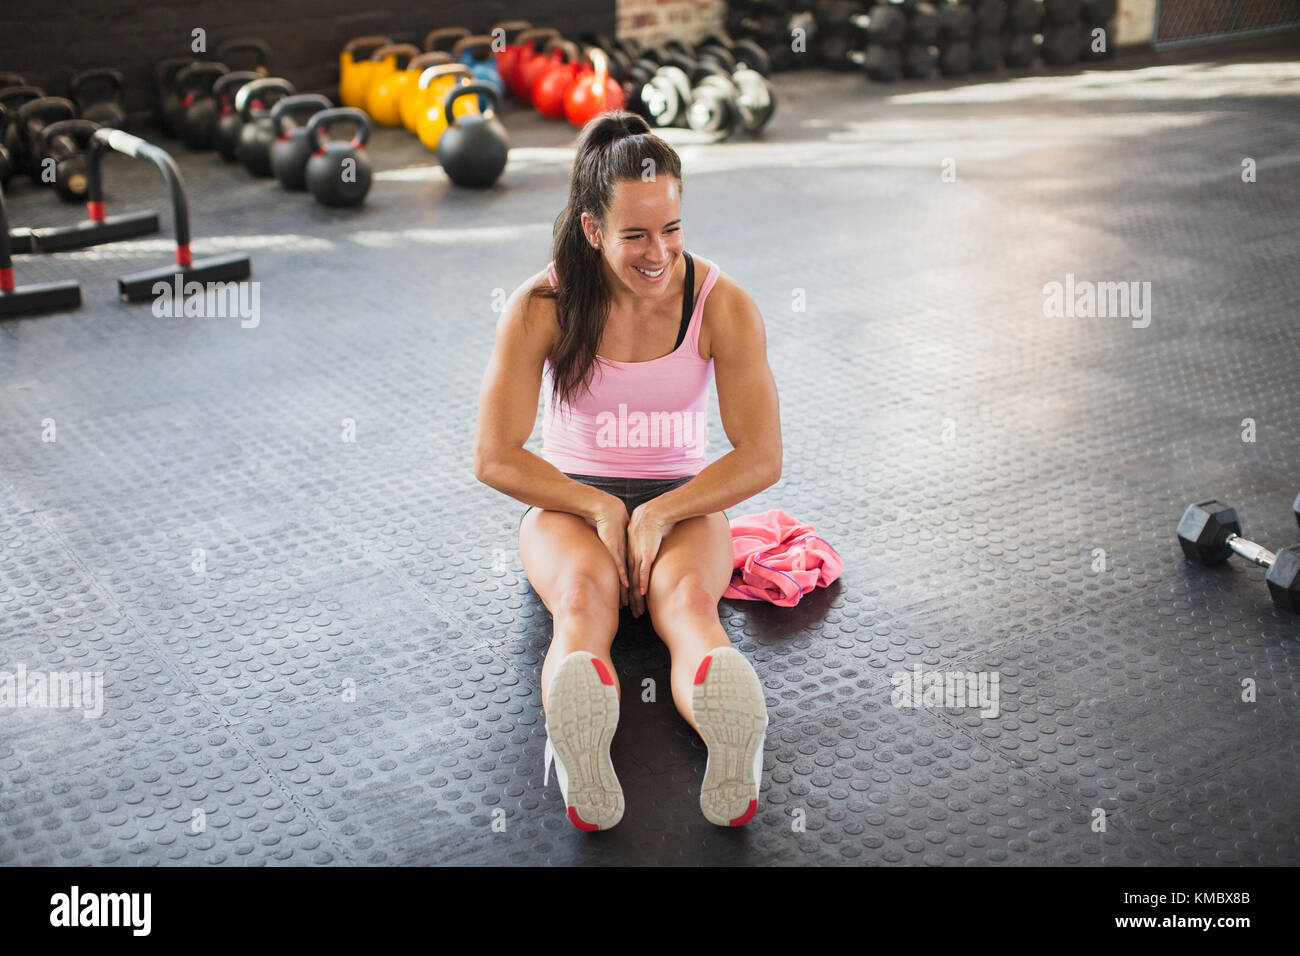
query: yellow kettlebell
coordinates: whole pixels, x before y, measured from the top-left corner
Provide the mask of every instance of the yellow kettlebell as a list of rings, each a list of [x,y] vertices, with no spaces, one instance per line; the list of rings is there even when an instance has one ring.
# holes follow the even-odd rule
[[[372,59],[376,64],[372,72],[364,108],[376,123],[386,126],[400,126],[400,97],[406,82],[406,71],[399,67],[399,62],[405,63],[419,55],[419,49],[412,44],[391,44],[380,48],[372,54]]]
[[[448,126],[444,108],[447,95],[455,86],[471,83],[474,78],[472,72],[465,64],[451,64],[427,68],[419,79],[419,87],[425,92],[425,102],[418,119],[416,132],[422,143],[430,150],[436,150],[439,140]],[[456,100],[453,106],[455,116],[459,117],[479,113],[478,97],[474,96],[463,96]]]
[[[415,133],[420,109],[424,101],[424,92],[418,87],[418,79],[424,70],[432,66],[447,64],[451,62],[449,54],[441,51],[431,51],[414,58],[407,64],[407,73],[413,72],[414,76],[405,85],[401,96],[399,112],[402,124],[409,132]]]
[[[389,37],[376,35],[356,38],[348,42],[340,55],[339,95],[341,103],[345,106],[363,109],[370,82],[370,75],[375,64],[369,57],[369,52],[392,42]]]

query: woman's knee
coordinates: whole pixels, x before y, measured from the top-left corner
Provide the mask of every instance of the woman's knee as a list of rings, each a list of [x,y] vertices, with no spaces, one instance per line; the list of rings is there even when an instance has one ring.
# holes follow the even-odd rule
[[[610,574],[595,573],[591,570],[572,573],[561,578],[556,585],[556,595],[553,610],[554,616],[588,618],[603,615],[617,615],[619,603],[618,579],[611,566]]]
[[[653,575],[650,584],[650,602],[652,615],[657,607],[661,616],[665,614],[685,616],[694,619],[716,617],[719,598],[704,576],[690,571],[671,580],[655,581]]]

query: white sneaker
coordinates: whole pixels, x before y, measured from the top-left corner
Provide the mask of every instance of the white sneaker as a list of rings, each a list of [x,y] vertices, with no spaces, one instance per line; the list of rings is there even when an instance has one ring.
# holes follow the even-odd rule
[[[544,786],[549,783],[550,763],[554,761],[568,816],[575,827],[585,831],[607,830],[619,822],[624,812],[624,796],[612,764],[609,751],[619,716],[619,701],[613,678],[603,661],[587,651],[575,651],[565,657],[553,676],[548,690],[547,701]]]
[[[722,647],[710,652],[701,662],[695,677],[692,695],[692,709],[699,732],[709,751],[700,800],[702,812],[710,822],[720,826],[740,826],[750,822],[757,810],[763,763],[763,746],[768,719],[764,694],[756,673],[745,657],[733,647]]]

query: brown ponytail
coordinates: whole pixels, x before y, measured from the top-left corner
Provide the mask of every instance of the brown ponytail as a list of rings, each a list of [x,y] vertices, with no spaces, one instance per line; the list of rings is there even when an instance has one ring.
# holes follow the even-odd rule
[[[569,403],[581,389],[589,389],[596,358],[596,351],[610,311],[610,296],[601,267],[601,252],[590,245],[580,222],[585,211],[604,223],[617,182],[671,174],[681,185],[681,161],[674,149],[654,134],[642,117],[624,110],[601,114],[586,124],[581,132],[571,175],[569,201],[554,223],[553,250],[558,289],[538,288],[529,294],[555,300],[557,321],[562,334],[550,357],[554,381],[553,404]]]

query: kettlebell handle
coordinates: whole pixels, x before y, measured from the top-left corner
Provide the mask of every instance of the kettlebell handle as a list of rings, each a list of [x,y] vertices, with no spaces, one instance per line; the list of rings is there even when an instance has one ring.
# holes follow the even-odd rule
[[[39,87],[26,85],[10,87],[0,91],[0,104],[4,104],[14,111],[21,107],[22,102],[28,102],[45,97],[45,91]]]
[[[252,117],[249,108],[257,96],[265,92],[278,92],[284,96],[293,95],[296,91],[292,83],[285,79],[277,77],[270,77],[250,82],[240,87],[235,99],[235,109],[246,122]]]
[[[591,70],[595,77],[602,81],[608,77],[609,71],[609,59],[607,54],[601,47],[591,46],[585,51],[584,58],[589,65],[584,70]]]
[[[310,107],[316,112],[332,108],[332,102],[326,97],[320,94],[300,94],[283,97],[274,104],[270,113],[273,135],[278,140],[286,135],[283,120],[286,115],[303,113]]]
[[[500,104],[499,95],[494,85],[482,82],[474,82],[457,86],[449,93],[444,103],[444,111],[449,127],[456,123],[456,119],[453,109],[454,102],[463,95],[476,94],[485,96],[490,102],[487,112],[480,114],[487,118],[491,118],[499,108]]]
[[[474,54],[476,61],[483,62],[491,58],[493,38],[488,35],[465,35],[456,43],[451,52],[453,59],[459,60],[462,54],[467,50],[471,50]],[[487,50],[487,56],[478,56],[483,49]]]
[[[372,54],[370,58],[372,62],[381,62],[389,56],[398,57],[405,55],[408,60],[419,55],[421,51],[412,44],[398,43],[390,43],[377,48]]]
[[[419,55],[408,62],[406,69],[410,71],[417,70],[422,71],[433,66],[450,64],[450,54],[444,51],[430,51]]]
[[[102,80],[109,84],[114,94],[120,93],[124,86],[124,77],[120,71],[112,68],[97,68],[80,72],[72,77],[68,84],[68,87],[71,97],[75,99],[82,88],[94,82]]]
[[[226,41],[219,45],[216,52],[216,59],[224,62],[230,54],[235,53],[252,52],[256,54],[258,67],[263,68],[256,72],[262,72],[270,62],[270,46],[260,38],[246,37],[244,38],[234,38]]]
[[[186,67],[201,62],[192,56],[189,57],[173,57],[164,59],[156,63],[154,67],[154,77],[155,85],[161,92],[165,92],[179,72]]]
[[[515,45],[522,48],[529,42],[544,39],[560,38],[559,32],[552,28],[532,28],[521,32],[515,39]],[[534,51],[538,48],[538,44],[534,43],[533,47]]]
[[[244,85],[260,80],[262,76],[255,71],[232,71],[219,78],[213,85],[213,96],[220,101],[230,95],[230,88],[235,87],[236,91]]]
[[[325,109],[313,115],[306,128],[306,137],[316,143],[316,156],[325,150],[320,134],[322,130],[328,131],[333,125],[346,121],[356,123],[359,128],[351,141],[353,147],[364,148],[371,134],[371,119],[365,111],[355,108],[342,107]]]
[[[523,20],[509,20],[495,24],[488,33],[494,37],[499,30],[506,35],[507,45],[515,45],[520,34],[533,28],[531,22]],[[510,34],[515,34],[512,39]]]
[[[433,66],[426,69],[422,72],[417,82],[418,89],[426,89],[437,77],[448,75],[461,75],[469,77],[473,76],[472,72],[469,67],[464,64],[457,63]]]
[[[432,30],[425,36],[423,43],[423,49],[432,52],[438,51],[437,43],[454,37],[458,39],[469,35],[470,30],[460,27],[445,27]]]
[[[230,72],[228,67],[222,62],[195,62],[177,73],[173,81],[173,87],[182,98],[187,93],[201,90],[204,84],[202,80],[212,77],[209,90],[216,80]],[[196,84],[195,79],[201,80]]]
[[[64,98],[47,96],[31,100],[19,107],[16,114],[17,122],[21,128],[26,128],[32,117],[41,117],[54,113],[65,113],[64,119],[76,118],[78,110],[73,102]]]
[[[40,151],[46,154],[49,150],[49,143],[54,136],[67,135],[75,141],[79,149],[84,151],[95,131],[101,128],[101,124],[88,120],[76,118],[57,121],[46,126],[40,131],[39,137]]]
[[[553,37],[544,44],[542,51],[546,56],[554,59],[554,55],[557,51],[565,55],[561,62],[565,64],[574,62],[581,59],[581,53],[579,48],[576,44],[561,37]]]
[[[355,56],[357,50],[372,47],[379,47],[392,43],[391,37],[380,35],[372,35],[355,38],[349,41],[343,49],[343,53]]]

